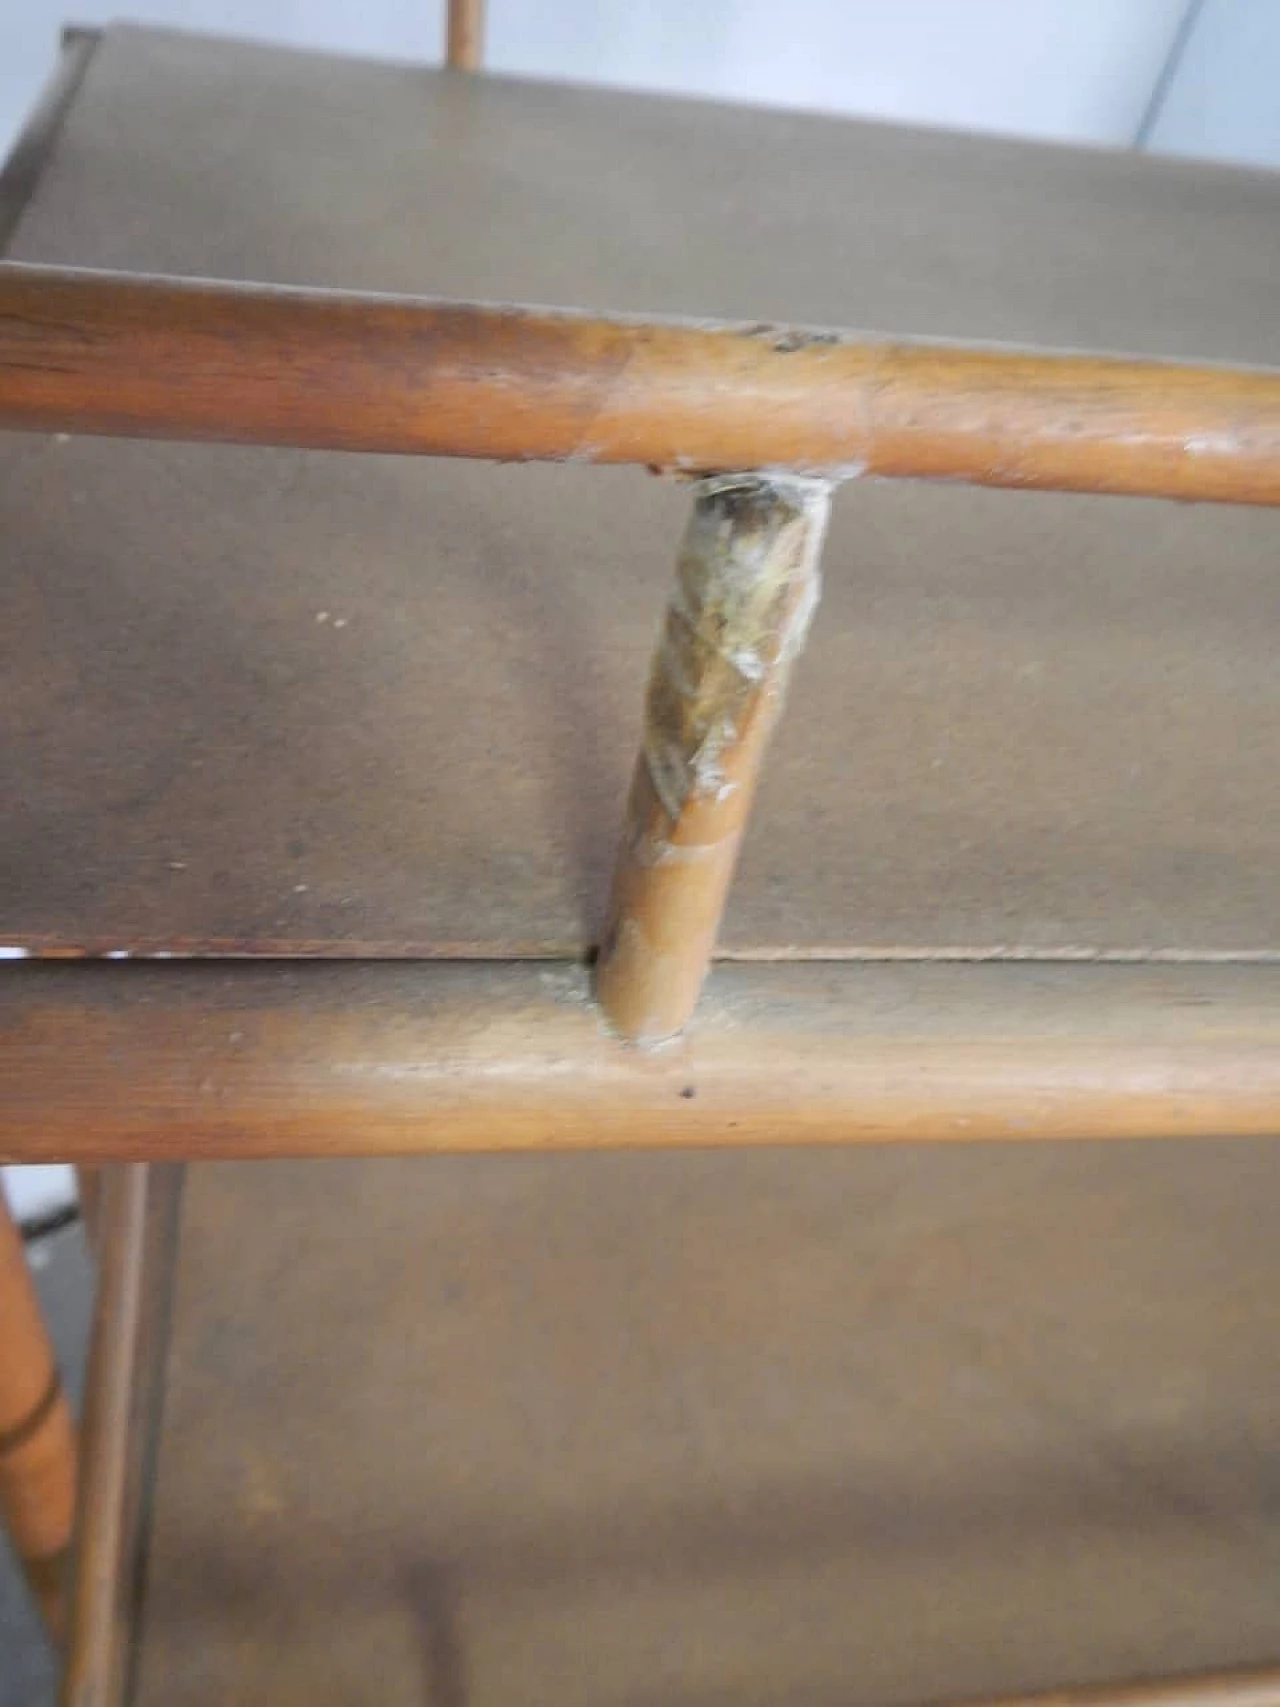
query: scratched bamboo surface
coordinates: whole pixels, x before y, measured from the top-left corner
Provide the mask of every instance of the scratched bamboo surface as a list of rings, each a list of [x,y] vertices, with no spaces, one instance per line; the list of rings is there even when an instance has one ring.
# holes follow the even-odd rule
[[[1280,1524],[1274,1468],[1280,1373],[1275,1355],[1280,1147],[1233,1143],[448,1159],[432,1162],[221,1165],[189,1168],[137,1707],[190,1707],[268,1697],[280,1707],[364,1699],[372,1677],[381,1703],[527,1703],[531,1692],[569,1707],[928,1703],[1276,1660],[1275,1563]]]
[[[679,473],[772,469],[949,480],[980,485],[1273,505],[1280,503],[1280,372],[1134,362],[1121,359],[905,342],[872,334],[808,333],[774,323],[743,327],[598,319],[559,311],[404,301],[52,269],[0,267],[0,428],[527,461],[638,464]]]
[[[320,954],[576,955],[600,936],[652,641],[689,500],[676,484],[625,471],[12,435],[0,453],[0,507],[21,550],[7,563],[10,634],[0,776],[22,778],[0,839],[0,946],[54,949],[204,946]],[[100,45],[10,248],[18,260],[477,298],[608,304],[626,311],[837,324],[1251,363],[1280,362],[1272,280],[1277,181],[1263,174],[391,67],[123,29]],[[1273,853],[1280,839],[1280,685],[1275,668],[1275,517],[1262,511],[861,481],[837,497],[825,559],[826,592],[758,800],[722,938],[728,954],[1280,954]]]
[[[713,952],[770,735],[784,704],[792,666],[802,649],[821,594],[820,558],[831,504],[825,483],[733,475],[698,482],[655,649],[643,708],[640,737],[596,972],[596,992],[608,1022],[629,1042],[656,1044],[681,1032],[693,1012]]]

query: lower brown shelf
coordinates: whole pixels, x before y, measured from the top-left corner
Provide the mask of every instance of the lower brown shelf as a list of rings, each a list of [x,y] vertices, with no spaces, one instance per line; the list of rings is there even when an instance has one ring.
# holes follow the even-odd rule
[[[879,1707],[1097,1685],[1053,1707],[1276,1707],[1274,1671],[1122,1690],[1107,1680],[1276,1663],[1275,1319],[1280,1147],[1262,1142],[885,1148],[198,1165],[187,1168],[167,1355],[139,1325],[132,1353],[112,1364],[142,1395],[157,1372],[165,1388],[154,1483],[114,1606],[136,1612],[132,1707],[210,1707],[223,1701],[485,1707],[547,1700],[564,1707]],[[137,1454],[116,1473],[125,1515]],[[134,1263],[139,1302],[162,1277]]]

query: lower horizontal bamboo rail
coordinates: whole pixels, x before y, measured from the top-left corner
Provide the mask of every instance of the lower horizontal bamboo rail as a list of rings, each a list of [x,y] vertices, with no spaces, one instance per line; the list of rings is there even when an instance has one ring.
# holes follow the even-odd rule
[[[931,342],[780,326],[606,318],[576,313],[0,264],[0,427],[517,460],[635,463],[682,472],[776,470],[954,480],[996,487],[1039,488],[1259,504],[1280,504],[1280,372]]]
[[[82,1161],[682,1145],[1274,1135],[1280,1132],[1280,965],[718,964],[697,1015],[681,1040],[653,1051],[624,1048],[600,1023],[584,968],[552,963],[25,963],[5,968],[0,981],[0,1159]]]

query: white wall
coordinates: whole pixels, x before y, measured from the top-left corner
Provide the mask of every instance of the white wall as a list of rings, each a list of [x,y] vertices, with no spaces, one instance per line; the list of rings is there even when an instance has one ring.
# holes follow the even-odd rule
[[[1274,0],[1208,0],[1197,12],[1161,109],[1150,131],[1149,146],[1159,151],[1280,167],[1280,5]]]
[[[29,1224],[61,1209],[73,1201],[75,1194],[74,1174],[70,1167],[61,1165],[9,1166],[3,1170],[3,1186],[13,1214],[21,1223]]]
[[[916,0],[653,0],[642,6],[623,0],[493,0],[491,34],[493,62],[519,72],[625,83],[733,98],[1060,138],[1129,141],[1183,12],[1186,0]]]
[[[1123,146],[1134,142],[1158,88],[1163,98],[1148,132],[1152,148],[1280,164],[1280,0],[642,0],[490,0],[489,65],[500,71],[625,85]],[[444,0],[0,0],[0,151],[5,149],[53,62],[59,27],[67,15],[81,23],[103,22],[120,13],[142,20],[429,63],[440,56]],[[68,1169],[9,1170],[6,1184],[20,1214],[39,1215],[70,1194]]]

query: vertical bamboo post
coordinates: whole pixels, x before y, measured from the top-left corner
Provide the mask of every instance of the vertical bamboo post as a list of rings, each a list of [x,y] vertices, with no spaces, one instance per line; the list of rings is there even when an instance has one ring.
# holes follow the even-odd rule
[[[485,0],[448,0],[447,49],[447,64],[452,68],[468,72],[475,72],[481,69],[483,56]]]
[[[66,1573],[75,1512],[76,1446],[73,1422],[26,1259],[23,1242],[0,1190],[0,1517],[27,1575],[50,1632],[60,1642],[66,1627]]]
[[[101,1165],[79,1164],[75,1169],[77,1192],[83,1229],[91,1253],[97,1255],[102,1189],[102,1178]]]
[[[145,1599],[144,1562],[149,1493],[157,1446],[183,1171],[182,1164],[122,1163],[101,1168],[100,1269],[85,1391],[83,1469],[80,1483],[69,1640],[60,1696],[61,1707],[114,1707],[133,1698],[131,1671],[136,1651],[136,1627]]]
[[[829,484],[790,475],[722,475],[699,481],[649,679],[641,748],[634,773],[597,976],[597,994],[608,1020],[628,1040],[649,1045],[677,1035],[692,1014],[715,942],[768,737],[784,699],[791,666],[804,641],[820,588],[819,559],[831,500]]]

